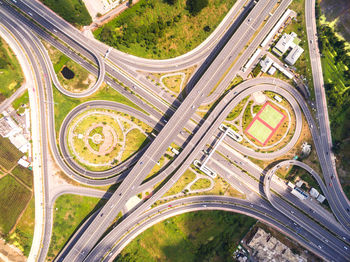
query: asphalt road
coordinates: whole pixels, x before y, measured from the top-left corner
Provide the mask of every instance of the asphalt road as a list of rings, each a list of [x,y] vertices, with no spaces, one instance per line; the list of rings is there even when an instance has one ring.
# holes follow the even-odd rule
[[[346,230],[350,232],[350,203],[343,191],[337,175],[334,158],[332,151],[332,140],[328,113],[326,96],[324,86],[320,54],[318,46],[315,10],[315,0],[305,1],[306,26],[307,36],[310,52],[310,58],[317,110],[317,116],[319,124],[320,138],[317,144],[321,147],[318,154],[321,166],[329,193],[331,197],[331,201],[334,201],[334,205],[332,205],[332,210],[338,219],[343,225]]]
[[[192,90],[159,134],[127,176],[111,198],[101,210],[98,215],[85,231],[65,258],[65,261],[82,261],[85,256],[82,252],[86,252],[92,249],[98,239],[109,226],[115,218],[124,205],[125,201],[131,197],[137,187],[144,179],[151,170],[156,162],[166,150],[173,140],[175,136],[179,133],[188,120],[221,77],[221,72],[225,72],[231,64],[230,58],[234,59],[238,55],[241,48],[253,35],[256,28],[262,23],[263,19],[270,11],[277,1],[267,1],[261,0],[256,5],[245,20],[215,59],[207,68],[203,67],[203,75],[194,86]]]
[[[332,208],[333,210],[335,204],[337,209],[339,208],[338,216],[343,216],[344,214],[344,206],[342,211],[341,209],[342,205],[339,203],[341,203],[343,194],[341,194],[341,189],[338,193],[340,192],[340,195],[336,195],[337,193],[338,192],[334,192],[335,195],[334,200],[335,203],[330,203]],[[318,133],[317,132],[315,128],[313,129],[311,124],[309,123],[313,123],[312,116],[311,119],[308,119],[310,116],[309,117],[306,113],[306,118],[307,118],[310,126],[311,126],[312,131],[318,153],[327,148],[326,146],[320,146],[321,144],[317,138]],[[211,73],[211,75],[216,75],[212,73],[216,71],[226,72],[221,70],[226,67],[227,69],[227,63],[225,66],[224,64],[221,68],[216,65],[217,66],[214,66],[216,61],[218,61],[218,59],[223,52],[224,51],[222,51],[210,67],[206,71],[208,74]],[[206,91],[210,91],[210,89],[206,90],[205,86],[207,85],[204,84],[208,83],[207,86],[211,86],[210,85],[208,79],[214,81],[214,79],[209,77],[210,78],[204,79],[205,78],[200,79],[198,83],[200,83],[201,80],[202,82],[202,88],[204,85],[205,90],[204,90],[203,94],[202,92],[203,96]],[[246,35],[242,34],[242,32],[239,33],[241,34],[236,34],[240,36],[241,36],[240,40],[244,41],[248,41],[246,40],[249,39],[248,35],[253,32],[255,31],[250,32],[250,30],[249,29],[244,32]],[[198,98],[198,106],[197,103],[194,103],[195,108],[192,109],[194,109],[199,106],[199,101],[201,101],[201,99],[197,97],[201,94],[200,93],[202,90],[197,90],[199,91],[197,95],[196,94],[193,89],[189,97],[191,97],[191,94],[194,94],[194,97]],[[43,61],[40,57],[35,58],[39,60],[42,67],[46,69],[43,70],[44,72],[45,77],[47,73],[48,76],[49,74],[45,66],[45,62],[47,65],[47,62]],[[32,41],[29,45],[31,47],[28,47],[28,51],[29,53],[31,49],[29,48],[36,48],[32,47],[39,44],[34,42],[36,41]],[[189,112],[189,114],[190,114],[192,110],[189,108],[187,108],[187,111],[185,108],[184,112]],[[45,141],[47,141],[46,135],[43,137],[44,145],[47,145]],[[258,11],[265,13],[267,9],[262,8]],[[236,50],[232,51],[234,49],[232,45],[231,47],[231,53],[234,55]],[[47,83],[51,80],[47,79],[46,80],[45,84],[49,86],[52,84]],[[245,23],[241,24],[244,26],[242,27],[246,26],[246,30],[249,23],[250,22]],[[41,105],[41,112],[46,112],[42,109],[44,109],[43,102]],[[169,122],[171,122],[172,119],[174,119],[179,110],[175,113],[174,117],[171,118]],[[323,154],[323,155],[325,159],[328,154],[327,151],[323,151],[327,153]],[[39,56],[40,52],[42,52],[43,51],[37,50],[36,55]],[[321,141],[322,139],[322,131],[326,132],[328,130],[324,131],[321,127]],[[196,101],[194,100],[190,102],[188,102],[188,105],[191,106],[193,101]],[[135,190],[131,190],[130,189],[130,194],[134,193],[136,189]],[[44,90],[45,89],[41,86],[39,89],[40,91]],[[173,121],[172,125],[173,124],[177,124],[178,121]],[[23,37],[23,32],[22,34],[21,32],[22,36],[20,35],[17,37],[19,38]],[[223,62],[225,62],[225,58],[224,60],[220,61],[222,66]],[[203,71],[205,71],[206,70],[205,66],[204,66],[202,70]],[[42,93],[43,92],[40,92],[40,96],[44,97]],[[327,144],[327,145],[329,149],[329,138]],[[121,199],[120,202],[122,206],[123,201]],[[40,69],[38,69],[37,76],[39,76],[39,73],[38,73]],[[166,129],[167,126],[169,126],[169,123],[168,123],[164,129]],[[224,47],[226,48],[230,43],[230,42]],[[242,26],[235,32],[237,33]],[[302,102],[301,107],[305,106]],[[27,35],[26,39],[31,37]],[[322,165],[323,167],[326,162],[324,162]],[[262,4],[260,3],[264,1],[261,1],[257,4]],[[253,25],[253,29],[255,29],[258,27],[254,27]],[[226,52],[225,54],[229,54],[230,52]],[[37,61],[32,57],[33,61]],[[200,140],[203,141],[207,141],[204,139]],[[243,44],[239,42],[237,45],[241,44]],[[329,125],[324,125],[327,127],[329,127]],[[248,19],[249,22],[249,15],[248,15],[248,18],[246,20]],[[286,3],[288,1],[286,1],[282,3]],[[31,42],[30,41],[29,38],[27,41]],[[189,99],[186,99],[186,101],[189,101]],[[179,109],[181,109],[182,105],[181,105]],[[199,133],[199,136],[203,135]],[[131,188],[131,184],[129,187],[129,189]],[[319,250],[319,253],[323,253]],[[194,88],[196,91],[196,86]],[[139,182],[142,181],[141,178]],[[346,221],[345,219],[345,222],[348,222],[348,220]],[[234,38],[235,34],[234,36],[231,38]],[[231,56],[230,58],[227,60],[230,60]],[[212,134],[208,134],[208,136],[210,135]],[[165,144],[167,143],[169,142],[165,142]],[[338,246],[337,244],[337,248],[339,248]],[[250,12],[252,13],[254,10],[253,11]],[[196,80],[192,81],[195,82],[195,81]],[[46,122],[43,123],[46,124]],[[166,145],[165,149],[167,147]],[[331,201],[333,199],[332,197]],[[158,150],[161,151],[163,150]],[[346,201],[346,196],[345,199]],[[206,83],[205,81],[206,79]]]

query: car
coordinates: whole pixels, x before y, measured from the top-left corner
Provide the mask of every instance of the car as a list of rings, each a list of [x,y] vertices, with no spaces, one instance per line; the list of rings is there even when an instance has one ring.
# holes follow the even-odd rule
[[[105,214],[103,213],[101,213],[100,216],[101,217]]]
[[[334,179],[334,176],[332,174],[331,179]]]
[[[345,250],[349,250],[348,249],[345,245],[344,248]]]
[[[332,183],[329,183],[329,186],[332,186]]]
[[[170,205],[169,203],[168,207],[172,207],[171,203]]]

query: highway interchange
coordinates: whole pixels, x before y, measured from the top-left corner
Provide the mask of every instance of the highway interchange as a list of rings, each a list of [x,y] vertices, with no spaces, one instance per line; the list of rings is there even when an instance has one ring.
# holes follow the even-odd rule
[[[106,195],[110,200],[91,217],[83,228],[57,257],[56,261],[111,261],[131,239],[151,225],[174,215],[195,210],[218,209],[247,214],[272,225],[324,259],[330,261],[347,261],[350,256],[350,224],[349,202],[341,189],[331,151],[331,138],[319,56],[317,47],[314,8],[314,1],[306,1],[306,20],[317,108],[318,122],[315,121],[308,104],[295,88],[281,80],[273,78],[258,78],[245,81],[221,97],[231,81],[292,1],[261,0],[256,3],[252,1],[238,1],[218,28],[203,44],[189,53],[178,58],[160,61],[137,58],[113,49],[108,59],[102,59],[108,47],[94,40],[88,39],[37,1],[17,1],[16,6],[22,10],[22,15],[6,2],[1,0],[0,13],[0,24],[10,31],[14,39],[18,39],[32,66],[36,87],[32,94],[39,103],[37,110],[40,122],[41,165],[43,185],[41,192],[43,197],[43,232],[38,250],[32,250],[29,258],[35,261],[44,261],[48,250],[52,229],[52,212],[54,200],[60,194],[73,192],[67,188],[55,193],[48,192],[48,169],[46,157],[50,150],[61,169],[72,178],[82,183],[92,185],[108,185],[118,182],[122,182],[114,193]],[[221,174],[233,187],[238,188],[248,196],[246,200],[215,196],[193,197],[175,200],[151,209],[152,204],[162,197],[191,165],[194,159],[200,159],[207,144],[214,143],[222,134],[218,128],[232,109],[245,97],[259,90],[270,90],[280,94],[289,101],[295,112],[297,123],[294,135],[287,145],[278,151],[266,154],[255,152],[227,138],[217,149],[221,154],[216,154],[209,162],[209,167]],[[71,118],[85,108],[83,103],[67,115],[60,129],[58,146],[55,129],[52,83],[65,95],[78,98],[87,96],[97,91],[103,80],[145,111],[148,115],[127,106],[108,101],[91,101],[86,103],[93,107],[112,108],[132,115],[155,128],[158,134],[146,147],[131,159],[106,172],[93,172],[85,170],[68,159],[68,151],[59,152],[65,147],[64,132]],[[293,147],[298,139],[301,128],[301,112],[306,117],[312,135],[321,167],[324,181],[309,166],[303,167],[316,178],[331,207],[336,219],[330,219],[317,212],[309,214],[310,207],[288,194],[272,179],[274,171],[279,168],[278,164],[269,170],[261,170],[246,158],[241,159],[236,152],[259,159],[273,159],[283,155]],[[70,93],[60,85],[47,52],[38,37],[44,39],[97,76],[98,80],[92,88],[83,93]],[[156,72],[172,72],[194,65],[200,65],[187,85],[188,94],[184,101],[166,100],[149,91],[153,84],[137,76],[137,70]],[[167,179],[151,197],[140,204],[119,224],[100,240],[130,197]],[[153,179],[142,183],[155,164],[174,140],[183,147],[181,153]],[[219,96],[220,101],[205,120],[194,114],[200,105],[214,102]],[[192,131],[192,136],[181,132],[184,127]],[[283,199],[270,192],[270,187],[282,195]],[[263,188],[259,182],[262,173],[265,179]],[[125,89],[120,83],[132,89],[138,96]],[[91,195],[102,196],[101,192],[91,191]],[[298,162],[287,162],[291,165],[303,165]],[[210,95],[211,90],[217,85],[216,91]],[[251,176],[245,175],[241,170],[246,170]],[[222,153],[231,159],[223,158]]]

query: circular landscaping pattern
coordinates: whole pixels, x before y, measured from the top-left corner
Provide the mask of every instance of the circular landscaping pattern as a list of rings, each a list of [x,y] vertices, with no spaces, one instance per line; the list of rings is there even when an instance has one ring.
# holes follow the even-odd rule
[[[271,152],[279,149],[288,144],[288,142],[292,139],[296,125],[294,110],[288,101],[280,95],[277,94],[270,91],[258,91],[244,98],[228,115],[224,124],[232,129],[239,134],[242,138],[241,144],[258,152]]]
[[[70,156],[80,165],[88,170],[97,171],[101,171],[109,169],[121,162],[125,160],[138,150],[142,144],[146,139],[145,129],[140,126],[141,122],[132,117],[113,110],[94,109],[92,110],[87,110],[75,117],[68,126],[67,138],[67,143]],[[129,146],[134,144],[134,147]]]

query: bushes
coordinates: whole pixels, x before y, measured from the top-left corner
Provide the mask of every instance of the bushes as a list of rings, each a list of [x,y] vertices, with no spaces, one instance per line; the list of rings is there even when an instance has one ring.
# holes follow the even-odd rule
[[[41,0],[42,2],[67,21],[75,25],[81,26],[88,25],[92,22],[92,20],[82,0]]]
[[[187,8],[193,16],[197,14],[204,8],[208,6],[208,0],[187,0],[186,4]]]

